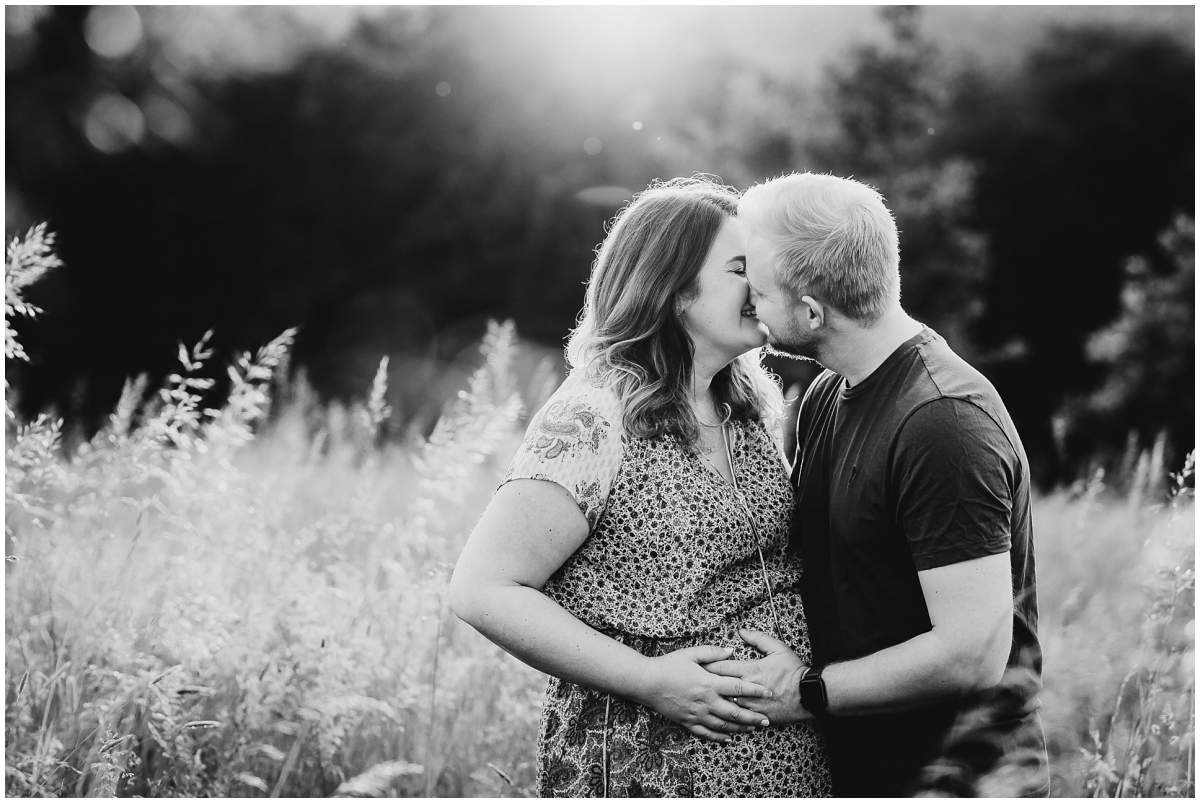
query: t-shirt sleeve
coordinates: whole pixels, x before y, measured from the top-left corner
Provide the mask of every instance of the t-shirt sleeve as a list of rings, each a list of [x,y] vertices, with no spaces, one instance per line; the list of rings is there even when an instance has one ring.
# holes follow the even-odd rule
[[[925,570],[1008,551],[1011,544],[1012,507],[1020,465],[1017,453],[999,425],[983,409],[964,399],[944,398],[923,405],[906,420],[897,437],[893,466],[899,520],[909,544],[916,569]]]
[[[589,531],[594,528],[605,510],[622,459],[621,426],[617,405],[607,392],[569,379],[531,419],[523,440],[502,483],[524,478],[548,481],[562,486],[575,501],[588,523]]]

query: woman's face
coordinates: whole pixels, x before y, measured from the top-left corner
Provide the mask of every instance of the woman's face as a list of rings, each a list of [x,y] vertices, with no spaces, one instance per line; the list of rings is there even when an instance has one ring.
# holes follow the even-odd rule
[[[682,321],[694,344],[697,358],[728,362],[745,352],[766,344],[767,332],[755,316],[749,298],[749,286],[745,278],[746,231],[739,220],[727,216],[714,240],[698,276],[698,293],[685,303]]]

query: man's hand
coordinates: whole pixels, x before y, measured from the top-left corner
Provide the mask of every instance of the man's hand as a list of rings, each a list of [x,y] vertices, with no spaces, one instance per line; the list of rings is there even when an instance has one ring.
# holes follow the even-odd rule
[[[814,718],[812,714],[803,708],[799,696],[799,682],[807,668],[785,644],[759,631],[741,630],[740,635],[745,642],[765,654],[763,658],[751,661],[724,660],[706,664],[705,669],[715,674],[739,678],[771,690],[774,694],[769,698],[739,699],[738,705],[766,715],[772,725],[783,725]]]

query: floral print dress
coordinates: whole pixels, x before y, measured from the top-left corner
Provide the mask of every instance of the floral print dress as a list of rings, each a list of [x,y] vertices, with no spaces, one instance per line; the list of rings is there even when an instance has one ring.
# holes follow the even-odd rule
[[[614,394],[575,370],[534,417],[504,482],[524,477],[554,482],[571,493],[589,524],[589,537],[545,585],[542,591],[587,625],[650,657],[697,645],[735,646],[738,659],[761,657],[739,639],[739,627],[765,631],[785,642],[807,663],[810,653],[799,592],[800,567],[785,551],[793,493],[775,444],[761,424],[735,423],[728,427],[738,490],[713,472],[675,438],[643,439],[622,432],[622,406]],[[699,738],[651,710],[618,697],[554,678],[548,684],[539,735],[538,784],[541,796],[811,797],[831,795],[828,765],[821,736],[811,722],[734,734],[728,745]],[[756,528],[778,618],[777,629],[755,537]]]

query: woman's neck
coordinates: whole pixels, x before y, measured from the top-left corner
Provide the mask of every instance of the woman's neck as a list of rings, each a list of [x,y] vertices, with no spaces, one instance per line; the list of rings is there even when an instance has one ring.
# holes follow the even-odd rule
[[[722,367],[714,367],[705,365],[699,361],[695,361],[693,365],[692,382],[689,401],[698,417],[707,422],[709,416],[717,412],[716,400],[712,390],[712,380]]]

